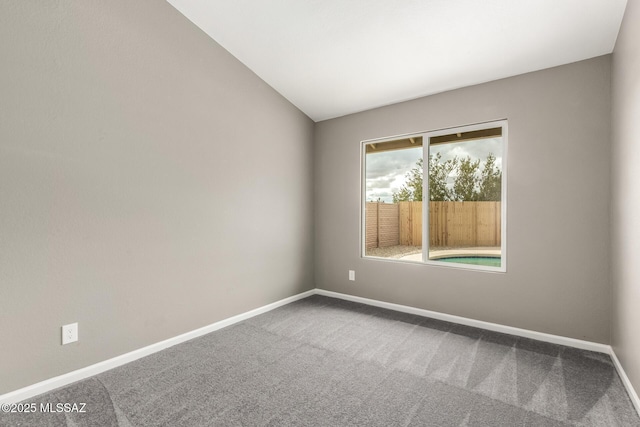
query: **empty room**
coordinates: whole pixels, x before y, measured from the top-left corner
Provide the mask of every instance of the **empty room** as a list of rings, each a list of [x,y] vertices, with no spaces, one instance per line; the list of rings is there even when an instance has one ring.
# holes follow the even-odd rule
[[[0,10],[0,426],[640,426],[640,217],[640,0],[322,0],[138,0],[2,0]]]

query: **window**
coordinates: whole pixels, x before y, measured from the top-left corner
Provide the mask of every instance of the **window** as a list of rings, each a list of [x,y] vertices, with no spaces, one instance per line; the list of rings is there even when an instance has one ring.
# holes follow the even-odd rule
[[[362,146],[363,173],[362,255],[370,257],[491,271],[506,271],[506,169],[507,121],[494,122],[365,142]]]

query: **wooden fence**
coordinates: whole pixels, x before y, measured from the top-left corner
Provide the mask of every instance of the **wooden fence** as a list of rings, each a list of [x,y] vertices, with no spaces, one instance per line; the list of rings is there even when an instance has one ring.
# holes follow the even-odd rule
[[[366,205],[366,249],[378,247],[394,246],[399,245],[400,228],[399,227],[399,205],[373,202],[368,202]]]
[[[501,246],[501,202],[429,202],[430,216],[429,233],[430,247],[456,247]],[[376,203],[366,203],[366,249],[372,248],[399,245],[422,246],[422,202],[400,202],[396,204]]]

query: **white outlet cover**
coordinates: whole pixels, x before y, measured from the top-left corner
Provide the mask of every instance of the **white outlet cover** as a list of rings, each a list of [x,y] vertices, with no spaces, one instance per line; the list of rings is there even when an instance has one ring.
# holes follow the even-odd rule
[[[62,325],[62,343],[63,345],[78,341],[78,323],[72,323],[74,324]]]
[[[355,281],[355,271],[353,270],[349,270],[349,280],[351,281]]]

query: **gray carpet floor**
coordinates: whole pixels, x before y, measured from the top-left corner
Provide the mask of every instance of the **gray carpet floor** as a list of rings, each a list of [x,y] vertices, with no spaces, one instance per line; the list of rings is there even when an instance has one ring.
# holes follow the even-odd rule
[[[313,296],[103,373],[29,400],[36,403],[86,403],[86,413],[50,414],[0,414],[1,426],[430,426],[640,426],[640,421],[609,356],[320,296]]]

